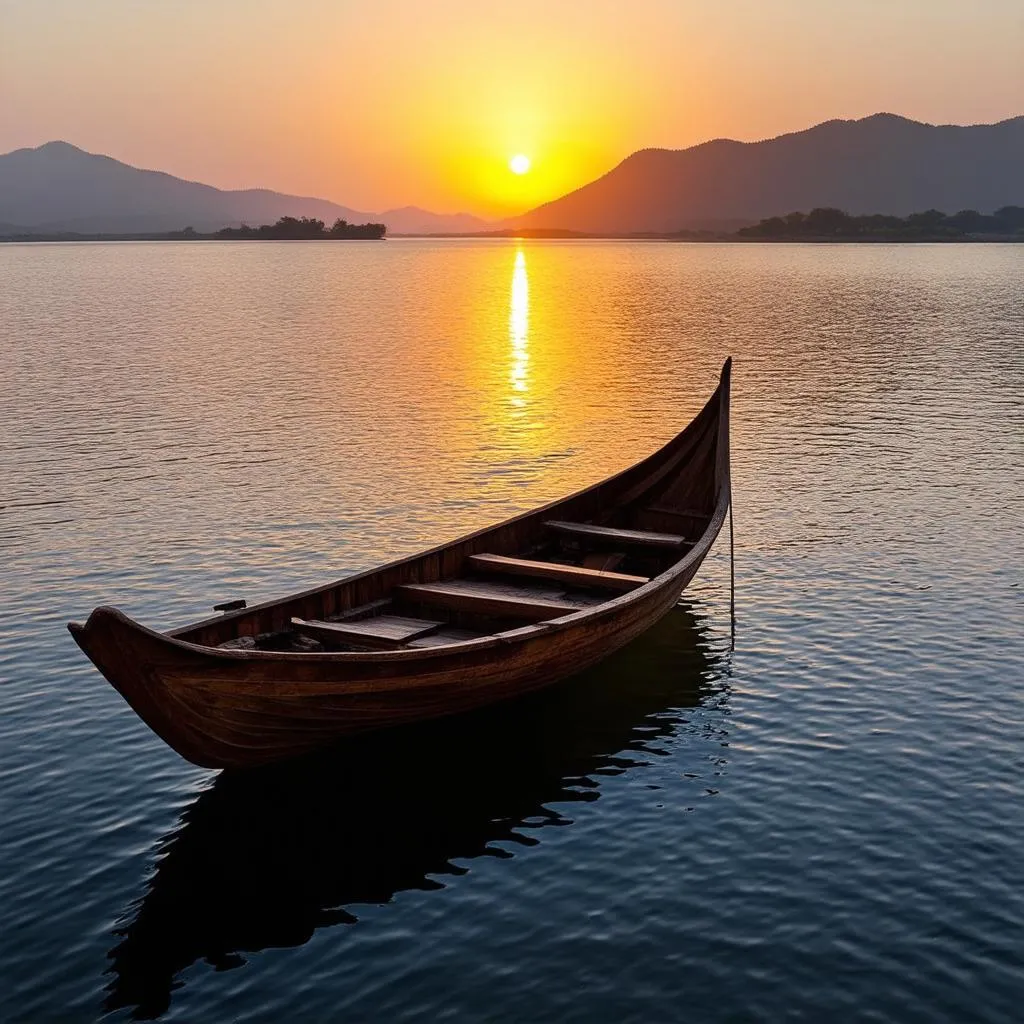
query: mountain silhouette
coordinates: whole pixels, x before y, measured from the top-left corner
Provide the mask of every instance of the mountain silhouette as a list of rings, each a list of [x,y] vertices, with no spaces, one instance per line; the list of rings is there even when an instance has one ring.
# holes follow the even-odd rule
[[[879,213],[903,216],[930,209],[991,213],[1003,206],[1024,205],[1024,116],[989,125],[935,126],[884,113],[857,120],[832,120],[802,131],[750,144],[721,138],[682,150],[647,149],[636,152],[599,179],[517,217],[495,225],[469,214],[438,214],[412,206],[378,212],[357,211],[319,198],[291,196],[264,189],[226,190],[135,167],[58,141],[0,156],[0,235],[21,232],[136,233],[174,231],[190,226],[203,233],[231,225],[272,223],[282,216],[385,223],[390,234],[473,233],[495,228],[613,235],[703,229],[731,231],[769,217],[831,206],[855,215]]]
[[[340,217],[351,223],[384,222],[394,234],[475,231],[487,225],[469,214],[438,214],[412,207],[378,213],[354,210],[323,199],[287,195],[264,189],[223,190],[156,171],[139,169],[106,156],[88,153],[66,142],[50,142],[36,148],[21,149],[0,156],[0,224],[6,225],[5,233],[28,230],[37,232],[130,233],[177,231],[189,225],[199,231],[213,231],[226,226],[269,224],[284,216],[319,218],[329,224]]]
[[[598,234],[677,231],[687,229],[730,230],[772,216],[819,207],[836,207],[852,214],[882,213],[903,216],[933,208],[951,213],[970,208],[987,214],[1005,205],[1024,205],[1024,116],[990,125],[935,126],[884,113],[857,120],[832,120],[800,132],[752,143],[720,139],[682,150],[648,149],[634,153],[607,174],[573,192],[504,223],[510,228],[563,229]]]

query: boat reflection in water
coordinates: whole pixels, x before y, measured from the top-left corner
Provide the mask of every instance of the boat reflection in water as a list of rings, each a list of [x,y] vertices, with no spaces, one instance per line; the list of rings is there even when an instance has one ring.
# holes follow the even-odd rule
[[[724,672],[718,647],[704,622],[682,605],[617,655],[555,688],[480,712],[350,741],[331,751],[298,761],[245,772],[225,772],[185,811],[177,827],[160,842],[157,867],[133,921],[116,932],[106,1010],[133,1007],[135,1017],[157,1017],[168,1009],[177,974],[201,959],[220,969],[243,965],[242,953],[305,944],[318,928],[356,921],[352,905],[386,903],[400,891],[444,888],[434,877],[467,873],[451,861],[513,854],[492,844],[537,845],[537,828],[572,822],[548,805],[597,800],[602,777],[635,769],[655,743],[672,735],[687,720],[685,711],[722,692]]]

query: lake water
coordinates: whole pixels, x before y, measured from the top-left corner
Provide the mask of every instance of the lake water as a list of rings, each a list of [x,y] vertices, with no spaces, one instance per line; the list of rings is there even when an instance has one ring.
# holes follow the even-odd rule
[[[378,243],[0,245],[0,1020],[670,1021],[1008,1021],[1020,1018],[1024,982],[1024,245],[696,245],[570,242],[393,241]],[[160,629],[202,617],[220,599],[264,600],[411,552],[566,493],[639,459],[676,432],[700,406],[732,354],[737,627],[730,649],[728,537],[723,534],[679,610],[600,669],[516,706],[342,747],[310,762],[233,776],[193,768],[156,739],[77,650],[63,624],[106,602]]]

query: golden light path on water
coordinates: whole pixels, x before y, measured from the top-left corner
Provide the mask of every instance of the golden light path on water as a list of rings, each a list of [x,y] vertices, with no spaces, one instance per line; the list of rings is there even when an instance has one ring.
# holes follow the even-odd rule
[[[510,380],[513,392],[522,393],[529,391],[529,340],[528,336],[529,320],[529,286],[525,254],[521,248],[516,252],[512,281],[509,326],[511,346],[511,361]],[[518,409],[524,408],[527,402],[522,395],[514,393],[510,398],[511,405]]]
[[[588,307],[577,300],[588,291],[585,267],[603,267],[620,259],[605,247],[516,241],[492,244],[479,259],[479,249],[449,245],[448,260],[457,273],[436,282],[432,299],[450,321],[467,325],[451,342],[459,360],[448,363],[459,381],[444,407],[450,412],[440,425],[445,440],[431,462],[435,471],[443,456],[459,474],[469,472],[475,481],[476,515],[481,515],[481,499],[521,503],[528,489],[549,500],[630,464],[675,432],[699,406],[700,388],[694,387],[689,406],[675,398],[670,415],[651,427],[668,378],[677,386],[690,369],[687,361],[636,345],[637,327],[629,314],[636,300],[628,301],[628,277],[599,293]],[[642,393],[644,401],[625,403],[608,382],[625,373],[626,357],[639,350],[640,360],[630,358],[629,391]],[[718,368],[717,355],[701,383],[712,379]],[[474,519],[466,527],[482,525]]]

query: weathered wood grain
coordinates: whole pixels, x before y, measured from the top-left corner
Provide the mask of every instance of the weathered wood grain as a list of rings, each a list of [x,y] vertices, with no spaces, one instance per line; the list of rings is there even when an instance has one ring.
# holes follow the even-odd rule
[[[474,631],[450,627],[446,627],[413,640],[407,645],[411,648],[420,648],[446,646],[471,640],[478,639],[483,635]]]
[[[617,545],[677,549],[689,543],[686,537],[674,534],[607,527],[594,524],[559,521],[548,521],[545,525],[556,532],[587,540],[613,543]]]
[[[440,621],[431,621],[391,615],[379,615],[372,618],[345,622],[311,621],[295,618],[291,620],[293,627],[299,632],[321,641],[349,644],[374,649],[396,649],[411,641],[436,630],[445,624]]]
[[[648,577],[638,576],[557,563],[515,558],[485,553],[470,556],[469,560],[474,568],[485,572],[554,580],[576,587],[588,588],[593,587],[625,592],[649,582]]]
[[[416,603],[457,612],[465,612],[480,615],[521,619],[536,621],[553,618],[577,611],[586,606],[585,602],[546,592],[539,588],[516,587],[472,580],[454,579],[426,584],[407,584],[399,586],[396,591],[399,596]]]

